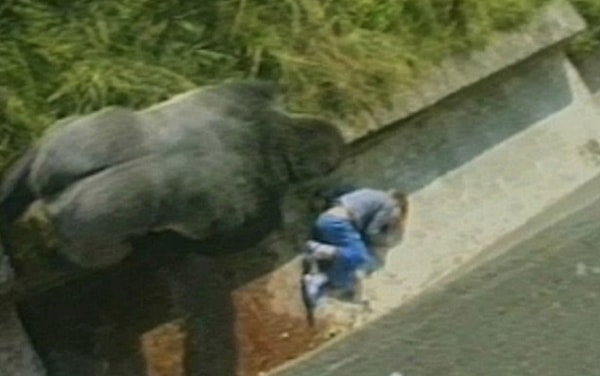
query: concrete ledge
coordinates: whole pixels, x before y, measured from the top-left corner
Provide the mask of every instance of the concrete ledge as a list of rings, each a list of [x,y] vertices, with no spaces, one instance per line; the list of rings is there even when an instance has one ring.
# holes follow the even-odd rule
[[[433,105],[446,97],[513,65],[523,61],[540,52],[563,43],[585,29],[586,25],[583,19],[569,3],[561,0],[552,3],[546,7],[528,24],[516,31],[498,34],[484,49],[446,59],[436,68],[426,72],[427,78],[415,82],[414,86],[402,89],[392,98],[390,107],[377,110],[370,114],[366,113],[351,121],[357,125],[351,127],[346,127],[344,136],[350,143],[404,119],[417,112]]]

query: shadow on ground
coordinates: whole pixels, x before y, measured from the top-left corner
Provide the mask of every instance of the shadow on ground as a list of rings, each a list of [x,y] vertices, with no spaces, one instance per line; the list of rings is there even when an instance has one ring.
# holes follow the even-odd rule
[[[225,236],[201,243],[185,240],[172,234],[161,234],[135,240],[137,251],[122,263],[113,268],[77,278],[63,285],[29,294],[20,303],[20,312],[25,325],[51,376],[79,376],[102,375],[119,376],[154,375],[166,376],[191,375],[235,375],[239,366],[236,335],[236,313],[232,296],[233,290],[273,270],[278,264],[288,261],[294,254],[281,255],[278,250],[303,237],[303,233],[287,232],[280,227],[280,218],[273,218],[269,221],[258,221],[259,226],[248,227],[234,236]],[[273,226],[280,228],[261,241]]]

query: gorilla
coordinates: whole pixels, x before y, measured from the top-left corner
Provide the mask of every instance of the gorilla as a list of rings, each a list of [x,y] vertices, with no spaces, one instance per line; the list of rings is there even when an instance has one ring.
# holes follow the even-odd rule
[[[289,114],[281,107],[278,87],[274,83],[262,81],[240,81],[192,90],[140,111],[117,106],[108,107],[88,115],[68,118],[58,122],[45,133],[40,140],[7,170],[0,186],[0,215],[5,223],[13,223],[23,215],[34,202],[42,209],[58,240],[58,252],[83,268],[101,268],[118,263],[132,251],[131,238],[162,231],[171,231],[191,240],[203,240],[216,235],[234,235],[237,228],[261,216],[265,209],[280,211],[280,203],[290,186],[326,176],[338,166],[346,150],[341,133],[331,122],[315,117]]]

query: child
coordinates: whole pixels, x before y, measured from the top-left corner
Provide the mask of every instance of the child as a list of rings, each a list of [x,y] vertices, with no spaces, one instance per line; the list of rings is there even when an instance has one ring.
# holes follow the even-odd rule
[[[353,291],[356,284],[356,273],[361,270],[370,273],[378,267],[379,262],[374,251],[375,247],[387,245],[390,236],[401,231],[407,212],[408,201],[405,194],[393,190],[387,192],[363,187],[343,194],[334,201],[333,205],[321,214],[316,221],[314,232],[314,240],[307,241],[307,253],[305,264],[310,265],[312,270],[306,270],[303,279],[303,292],[308,305],[313,308],[318,304],[326,288],[331,288],[349,291]]]

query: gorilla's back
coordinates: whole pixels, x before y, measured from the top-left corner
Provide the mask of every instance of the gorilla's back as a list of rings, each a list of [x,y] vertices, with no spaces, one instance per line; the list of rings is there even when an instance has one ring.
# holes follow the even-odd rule
[[[249,153],[257,150],[258,144],[253,144],[252,127],[258,117],[257,114],[269,108],[270,104],[265,103],[248,107],[244,103],[223,95],[213,89],[199,89],[176,96],[169,100],[140,111],[136,111],[121,107],[109,107],[88,115],[79,117],[53,128],[41,140],[37,158],[33,164],[30,180],[36,193],[42,198],[59,192],[75,181],[97,173],[109,167],[154,154],[180,152],[187,150],[202,150],[207,153],[213,153],[220,149],[234,149],[238,152]]]

